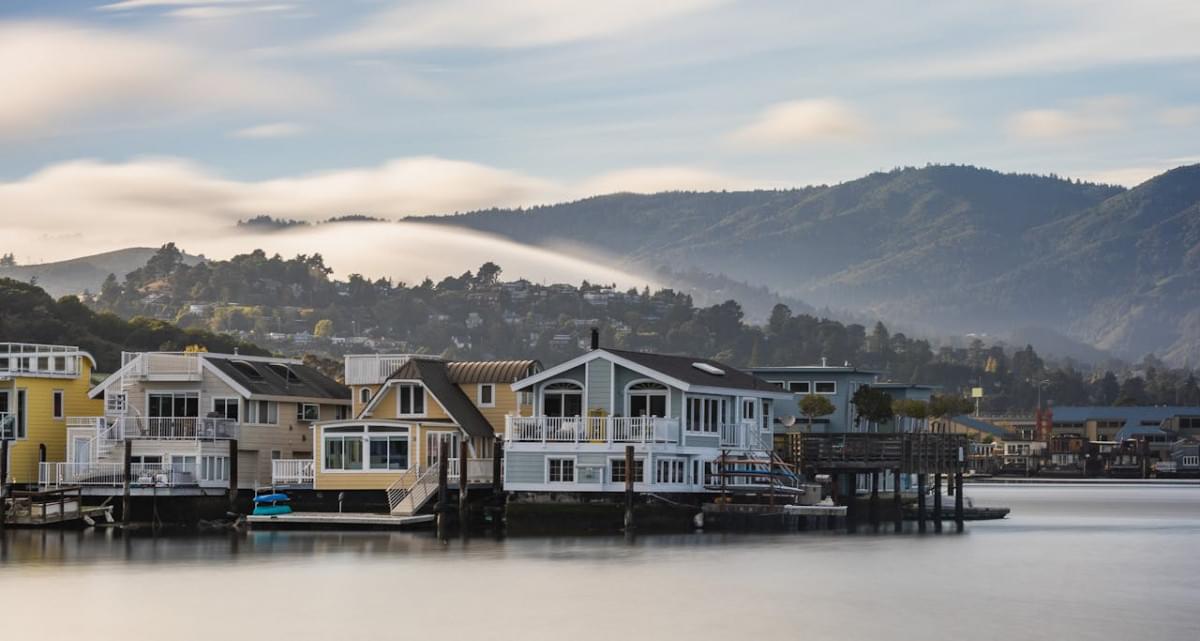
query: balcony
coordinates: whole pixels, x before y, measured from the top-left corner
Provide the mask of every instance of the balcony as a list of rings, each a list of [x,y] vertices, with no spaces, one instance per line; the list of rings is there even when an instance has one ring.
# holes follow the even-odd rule
[[[514,443],[566,443],[608,445],[619,444],[678,443],[680,438],[680,420],[675,418],[641,417],[519,417],[507,416],[506,421],[507,441]]]
[[[272,461],[272,485],[310,485],[314,482],[315,474],[315,468],[313,459],[278,459]]]
[[[198,381],[202,379],[203,354],[194,352],[146,352],[140,353],[122,352],[122,366],[130,368],[125,371],[125,375],[143,380],[160,381]]]
[[[79,463],[70,462],[66,463],[39,463],[39,487],[52,488],[70,486],[115,488],[124,486],[125,479],[123,463],[105,462],[87,462]],[[224,487],[228,487],[228,480],[209,481],[201,479],[194,464],[176,463],[133,463],[130,467],[130,488]]]
[[[74,378],[80,374],[80,352],[78,347],[72,346],[0,342],[0,378],[11,378],[20,376],[50,378]]]
[[[357,354],[345,356],[345,385],[375,385],[383,382],[402,366],[413,358],[421,358],[432,359],[436,357],[425,355],[402,354]]]
[[[231,419],[199,417],[125,417],[123,428],[123,438],[130,439],[174,440],[225,440],[239,438],[239,423]]]

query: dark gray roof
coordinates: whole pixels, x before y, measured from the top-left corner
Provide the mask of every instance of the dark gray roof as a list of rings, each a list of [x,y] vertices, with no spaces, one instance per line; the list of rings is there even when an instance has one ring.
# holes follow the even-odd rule
[[[446,363],[442,361],[414,358],[403,365],[388,378],[392,380],[418,380],[432,393],[458,425],[471,436],[489,437],[494,435],[493,427],[464,393],[450,378]]]
[[[255,395],[326,399],[350,403],[352,394],[347,387],[308,366],[284,361],[272,362],[249,359],[244,360],[232,355],[218,355],[206,354],[204,358],[221,372]],[[275,370],[272,365],[285,367],[293,373],[295,379],[291,380]]]
[[[774,392],[783,392],[782,388],[731,366],[712,360],[702,358],[630,351],[602,348],[607,352],[692,385],[722,388]],[[724,375],[711,374],[693,366],[694,363],[703,363],[724,371]]]

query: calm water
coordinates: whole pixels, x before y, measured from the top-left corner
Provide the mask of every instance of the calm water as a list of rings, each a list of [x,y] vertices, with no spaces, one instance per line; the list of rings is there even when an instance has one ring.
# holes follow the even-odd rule
[[[419,632],[455,639],[586,640],[640,639],[975,640],[1196,640],[1200,628],[1200,487],[1028,487],[968,486],[968,493],[980,505],[1010,505],[1014,513],[1006,521],[969,524],[966,534],[832,534],[647,536],[630,543],[620,538],[473,540],[442,545],[425,534],[255,532],[244,536],[147,538],[100,532],[9,532],[0,569],[0,612],[4,639],[271,639],[339,641],[353,639],[412,638]]]

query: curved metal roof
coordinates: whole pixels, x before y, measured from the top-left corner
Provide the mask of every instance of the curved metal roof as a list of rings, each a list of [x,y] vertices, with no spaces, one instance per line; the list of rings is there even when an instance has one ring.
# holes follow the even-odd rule
[[[447,374],[450,380],[457,384],[496,383],[510,383],[537,372],[542,368],[537,360],[504,360],[502,361],[457,361],[446,363]]]

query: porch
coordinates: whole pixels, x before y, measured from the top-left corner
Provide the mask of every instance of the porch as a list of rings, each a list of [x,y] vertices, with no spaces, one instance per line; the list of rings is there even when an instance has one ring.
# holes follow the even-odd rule
[[[564,443],[610,445],[615,444],[680,443],[680,419],[672,418],[646,417],[524,417],[506,416],[506,439],[511,443]]]

